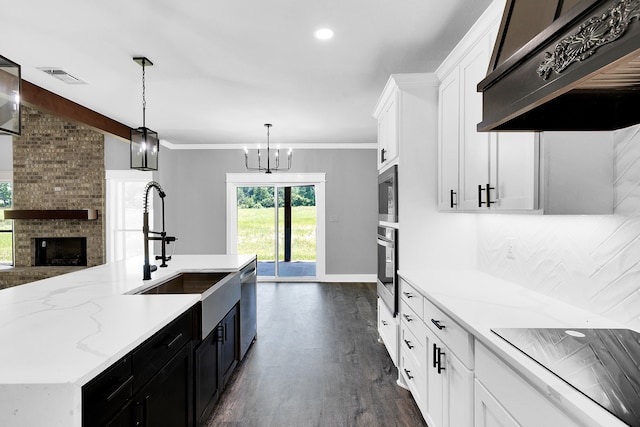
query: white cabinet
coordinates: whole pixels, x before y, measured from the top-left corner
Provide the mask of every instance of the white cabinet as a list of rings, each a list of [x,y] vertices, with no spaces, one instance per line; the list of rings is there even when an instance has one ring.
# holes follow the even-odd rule
[[[405,279],[400,278],[400,355],[400,374],[411,392],[429,427],[469,427],[473,425],[473,336],[436,307]]]
[[[450,55],[448,69],[442,77],[439,93],[439,209],[443,211],[455,211],[532,210],[537,208],[538,198],[538,134],[530,132],[515,133],[511,132],[492,133],[476,131],[482,116],[482,95],[477,90],[477,85],[486,75],[494,40],[494,27],[484,30],[478,39],[477,29],[466,37],[477,39],[460,44]]]
[[[397,320],[390,311],[380,297],[378,299],[378,331],[381,339],[387,350],[394,365],[398,367],[398,324]]]
[[[378,168],[380,169],[394,161],[397,158],[398,152],[397,117],[398,113],[397,108],[397,100],[398,94],[396,92],[391,94],[386,100],[378,117]]]
[[[475,347],[475,366],[476,384],[474,397],[476,426],[509,426],[536,427],[543,426],[566,427],[575,427],[579,425],[549,400],[540,392],[535,389],[482,344],[477,343]]]
[[[475,382],[475,400],[474,409],[475,427],[521,427],[486,389],[477,379]]]
[[[473,372],[465,366],[456,356],[431,330],[427,330],[428,354],[428,367],[426,375],[428,379],[427,390],[427,422],[430,427],[473,427]]]
[[[428,118],[425,112],[429,88],[435,88],[439,85],[437,79],[432,73],[408,73],[391,75],[373,111],[373,116],[378,122],[378,149],[377,162],[379,171],[394,164],[398,164],[400,147],[404,141],[410,140],[414,141],[424,138],[424,128],[427,122]]]
[[[438,162],[438,209],[443,210],[457,210],[459,206],[459,142],[460,128],[459,115],[460,99],[459,76],[459,68],[455,67],[442,82],[439,88],[439,97]]]

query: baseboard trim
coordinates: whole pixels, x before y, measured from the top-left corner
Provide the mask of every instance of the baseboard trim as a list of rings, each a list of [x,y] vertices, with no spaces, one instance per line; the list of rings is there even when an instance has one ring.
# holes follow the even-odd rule
[[[323,282],[369,282],[376,283],[377,279],[375,274],[342,274],[338,275],[330,274],[326,274],[322,279]]]
[[[258,277],[258,282],[322,282],[326,283],[331,282],[342,282],[351,283],[362,282],[375,283],[377,279],[375,274],[356,274],[334,275],[330,274],[323,277],[281,277],[277,278],[271,277]]]

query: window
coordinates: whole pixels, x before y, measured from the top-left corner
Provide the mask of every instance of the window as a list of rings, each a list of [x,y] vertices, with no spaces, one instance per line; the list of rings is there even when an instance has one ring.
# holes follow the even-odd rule
[[[135,170],[125,170],[121,171],[106,171],[106,206],[105,210],[106,224],[106,255],[107,263],[127,258],[144,255],[144,243],[142,229],[144,189],[147,183],[153,180],[152,172],[142,172]],[[153,224],[152,198],[149,200],[149,223]]]
[[[12,189],[12,173],[8,172],[0,171],[0,266],[13,266],[13,260],[14,251],[13,246],[13,221],[4,219],[4,210],[12,207],[13,194]]]

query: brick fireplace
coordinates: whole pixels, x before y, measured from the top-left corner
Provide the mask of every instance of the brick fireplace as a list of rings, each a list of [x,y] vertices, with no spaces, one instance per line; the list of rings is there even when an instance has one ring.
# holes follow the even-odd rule
[[[98,209],[98,220],[62,219],[26,219],[14,220],[15,264],[13,272],[1,272],[0,288],[18,284],[7,276],[13,274],[22,283],[29,281],[28,272],[32,268],[33,280],[63,273],[66,269],[55,267],[36,267],[36,238],[86,238],[86,257],[88,267],[105,263],[104,222],[104,136],[97,131],[23,105],[22,118],[22,135],[13,137],[13,148],[14,210]]]

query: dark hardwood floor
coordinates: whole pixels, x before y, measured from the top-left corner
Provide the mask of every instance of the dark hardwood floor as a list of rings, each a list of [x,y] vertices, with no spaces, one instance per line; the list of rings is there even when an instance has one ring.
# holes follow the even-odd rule
[[[234,374],[208,422],[207,427],[228,426],[381,426],[426,426],[409,392],[396,385],[397,373],[383,345],[378,343],[375,283],[258,283],[258,338]]]

